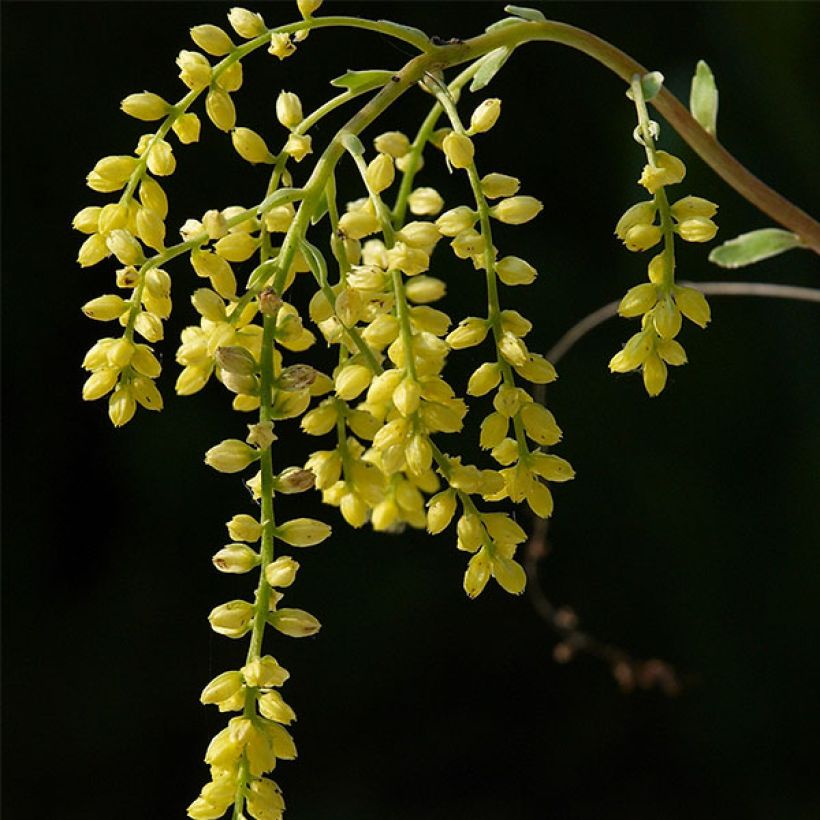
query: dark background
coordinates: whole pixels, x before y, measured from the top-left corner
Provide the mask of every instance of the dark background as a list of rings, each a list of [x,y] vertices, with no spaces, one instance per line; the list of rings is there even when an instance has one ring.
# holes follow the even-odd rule
[[[432,540],[412,531],[395,538],[348,530],[333,510],[320,512],[337,527],[332,540],[299,556],[304,568],[288,600],[317,614],[325,626],[315,640],[270,642],[270,649],[293,674],[283,693],[296,710],[300,760],[277,769],[292,820],[614,818],[811,818],[820,815],[818,780],[820,587],[818,314],[816,305],[716,297],[708,331],[687,325],[681,337],[692,363],[673,372],[664,395],[649,401],[636,378],[608,376],[606,363],[635,325],[615,319],[586,338],[564,361],[548,399],[566,434],[558,452],[573,461],[579,478],[557,489],[553,552],[543,565],[543,585],[556,603],[574,605],[590,631],[643,657],[663,656],[688,676],[684,695],[620,694],[605,666],[586,658],[561,667],[551,661],[552,638],[525,598],[513,599],[493,585],[474,603],[460,591],[466,556],[454,549],[452,532]],[[194,399],[172,396],[178,330],[194,318],[185,294],[193,280],[186,262],[176,263],[175,313],[165,335],[164,414],[142,413],[122,431],[110,428],[103,403],[81,403],[81,356],[105,328],[83,319],[79,307],[113,285],[110,262],[82,271],[73,262],[81,239],[68,225],[79,207],[107,200],[83,187],[85,173],[105,154],[130,152],[145,127],[117,112],[121,97],[146,88],[175,99],[182,94],[173,60],[193,23],[223,22],[228,3],[3,3],[4,650],[5,816],[82,820],[180,817],[206,778],[203,749],[226,718],[197,704],[200,688],[214,673],[237,666],[246,646],[211,634],[204,616],[218,602],[250,594],[251,578],[219,576],[208,558],[225,541],[224,520],[249,507],[240,481],[208,471],[200,460],[208,446],[245,428],[213,385]],[[499,246],[533,261],[542,273],[536,286],[502,294],[535,321],[531,347],[544,350],[574,321],[644,279],[646,258],[627,253],[611,234],[618,215],[639,197],[640,150],[631,137],[635,119],[621,82],[584,56],[555,45],[522,48],[483,96],[502,96],[505,114],[491,134],[477,139],[481,168],[517,174],[546,207],[538,221],[500,234]],[[720,138],[750,168],[809,211],[816,207],[818,114],[815,58],[818,4],[541,3],[548,16],[591,29],[666,76],[668,87],[685,100],[696,59],[707,58],[720,84]],[[379,35],[320,31],[284,64],[259,54],[246,62],[247,91],[238,95],[239,121],[274,137],[273,103],[280,88],[297,90],[309,110],[328,96],[327,80],[350,68],[397,67],[406,55]],[[224,136],[204,124],[202,144],[176,150],[179,171],[167,182],[172,202],[169,230],[210,208],[257,201],[264,174],[238,161]],[[502,14],[502,3],[332,3],[334,11],[395,19],[444,37],[477,33]],[[685,157],[690,173],[681,190],[720,202],[720,238],[769,224],[663,128],[662,146]],[[679,274],[685,278],[817,283],[817,258],[800,252],[729,275],[708,265],[705,248],[682,249]],[[471,269],[451,268],[449,307],[458,318],[482,305]],[[413,126],[430,101],[412,91],[376,131]],[[297,463],[323,442],[285,435],[281,463]],[[295,17],[290,2],[257,6],[270,24]],[[316,513],[316,494],[282,500],[290,515]],[[448,371],[462,389],[472,363],[469,353],[454,356]],[[442,183],[450,204],[465,196],[458,177]],[[320,145],[342,120],[315,129]],[[471,443],[485,404],[472,411]],[[433,160],[423,185],[442,172]]]

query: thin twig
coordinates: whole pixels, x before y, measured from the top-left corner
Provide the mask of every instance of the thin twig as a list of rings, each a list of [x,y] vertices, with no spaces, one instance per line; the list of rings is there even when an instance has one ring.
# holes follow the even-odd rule
[[[535,611],[561,639],[552,652],[556,662],[567,662],[581,652],[600,659],[609,665],[616,680],[623,691],[629,692],[637,688],[648,689],[656,687],[671,697],[679,694],[682,688],[681,680],[673,667],[666,662],[656,659],[643,660],[634,658],[621,648],[602,642],[580,629],[577,616],[571,608],[554,606],[546,595],[538,577],[538,565],[549,553],[548,531],[549,523],[547,519],[535,518],[532,534],[525,550],[524,565],[527,575],[529,597]],[[768,283],[730,282],[684,282],[680,285],[698,288],[702,293],[714,296],[750,296],[787,299],[820,303],[820,289]],[[548,351],[547,358],[554,364],[564,357],[583,337],[610,318],[617,315],[619,301],[613,301],[592,312],[569,329]],[[535,400],[543,404],[545,392],[544,385],[538,385],[535,391]]]

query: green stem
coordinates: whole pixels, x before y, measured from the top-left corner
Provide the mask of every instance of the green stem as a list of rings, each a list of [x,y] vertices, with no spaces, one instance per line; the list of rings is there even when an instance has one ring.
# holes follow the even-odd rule
[[[666,297],[670,294],[675,282],[675,253],[673,221],[669,204],[664,187],[660,187],[654,195],[654,200],[660,216],[662,234],[664,238],[662,291]],[[631,89],[638,117],[639,127],[648,162],[652,167],[656,167],[656,148],[652,134],[649,116],[643,92],[640,75],[635,75],[632,80]]]

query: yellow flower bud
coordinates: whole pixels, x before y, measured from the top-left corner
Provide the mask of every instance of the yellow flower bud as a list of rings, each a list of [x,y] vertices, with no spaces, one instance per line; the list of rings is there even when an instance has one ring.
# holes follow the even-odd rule
[[[195,26],[190,29],[190,35],[195,44],[207,53],[213,56],[225,56],[233,50],[234,45],[227,33],[218,26],[207,24]]]
[[[163,139],[159,139],[154,142],[147,159],[147,165],[150,172],[157,176],[166,176],[172,174],[176,167],[176,161],[174,157],[171,145]]]
[[[443,139],[442,147],[449,164],[458,169],[463,169],[467,168],[472,164],[474,155],[474,146],[471,139],[464,134],[460,134],[455,132],[452,132]]]
[[[275,537],[292,546],[303,547],[315,545],[327,539],[331,533],[331,527],[325,523],[311,518],[296,518],[281,525],[275,529]]]
[[[372,379],[372,373],[369,368],[363,365],[354,364],[343,367],[335,376],[335,391],[337,396],[343,400],[348,401],[355,398],[363,392],[368,386]]]
[[[249,631],[254,611],[254,606],[244,600],[232,600],[213,609],[208,617],[211,628],[216,632],[231,638],[240,638]]]
[[[541,518],[547,518],[552,515],[554,504],[551,492],[547,486],[537,481],[531,481],[526,491],[526,500],[533,513]]]
[[[236,232],[228,234],[217,241],[214,247],[216,253],[224,259],[233,262],[243,262],[250,258],[256,250],[259,244],[258,240],[248,233],[240,232]]]
[[[98,297],[86,303],[82,308],[83,313],[88,317],[100,321],[109,321],[117,318],[130,308],[122,298],[114,294]]]
[[[247,796],[247,809],[252,818],[275,818],[283,813],[285,805],[281,792],[277,784],[264,778],[254,779],[248,786],[249,792]]]
[[[400,241],[387,251],[387,255],[388,267],[398,269],[408,276],[414,276],[426,271],[429,267],[430,259],[428,254],[423,250],[411,247],[404,242]]]
[[[143,121],[154,121],[162,118],[168,113],[170,106],[162,97],[150,92],[144,92],[128,95],[121,103],[121,109],[128,115]]]
[[[697,217],[711,218],[716,214],[718,207],[715,203],[700,197],[689,195],[679,200],[672,205],[670,210],[674,218],[679,221],[683,221],[690,218]]]
[[[229,10],[228,18],[230,25],[238,35],[246,39],[252,39],[264,33],[267,29],[266,25],[261,15],[252,12],[246,9],[239,7],[235,7]]]
[[[501,334],[501,337],[498,342],[498,349],[503,358],[509,363],[515,366],[522,366],[527,363],[529,355],[525,343],[511,332],[506,331]]]
[[[622,240],[626,239],[627,232],[632,228],[639,225],[650,225],[654,222],[657,209],[656,203],[651,200],[637,203],[629,208],[622,216],[616,225],[615,232],[618,237]]]
[[[86,234],[94,234],[98,229],[99,219],[102,209],[98,206],[89,206],[82,209],[77,213],[72,221],[72,228]]]
[[[322,4],[322,0],[297,0],[297,6],[303,18],[309,18],[317,11]]]
[[[497,98],[491,98],[484,101],[472,112],[469,133],[483,133],[489,131],[499,118],[501,110],[501,100]]]
[[[121,229],[117,229],[110,232],[106,239],[106,244],[108,248],[115,256],[122,265],[136,265],[142,262],[144,258],[141,246],[137,241],[127,230]]]
[[[237,514],[226,524],[230,538],[236,541],[255,542],[261,537],[262,531],[262,527],[261,523],[251,516],[246,514]]]
[[[243,544],[229,544],[224,547],[213,556],[212,562],[219,571],[226,573],[237,574],[246,573],[255,567],[259,562],[259,556],[255,551]]]
[[[281,667],[272,656],[262,656],[261,658],[255,659],[241,669],[242,674],[247,685],[256,688],[266,688],[282,686],[289,678],[288,671]]]
[[[460,322],[457,328],[450,332],[446,338],[447,344],[453,349],[462,349],[475,346],[479,344],[486,338],[489,328],[487,320],[474,317],[468,317]]]
[[[101,368],[92,373],[85,382],[82,389],[82,398],[86,401],[92,401],[101,398],[109,393],[115,386],[118,380],[120,371],[116,368]]]
[[[365,209],[349,211],[342,215],[339,221],[339,230],[346,236],[355,239],[360,239],[379,230],[380,226],[378,218],[371,212]]]
[[[405,377],[395,390],[392,397],[393,403],[397,410],[404,416],[410,416],[419,408],[420,402],[421,391],[418,383],[409,377]]]
[[[97,162],[93,170],[94,173],[112,182],[122,185],[128,181],[138,162],[137,158],[130,156],[107,156]]]
[[[293,129],[300,124],[303,118],[302,105],[299,97],[294,93],[282,90],[277,99],[275,108],[278,121],[284,126],[289,129]]]
[[[538,452],[532,454],[531,461],[533,472],[545,480],[555,482],[562,482],[574,479],[575,473],[569,462],[564,459],[552,454]]]
[[[524,530],[506,514],[500,513],[483,514],[483,522],[494,542],[500,545],[517,545],[526,541],[527,536]]]
[[[165,225],[156,213],[146,208],[140,208],[137,213],[136,222],[136,232],[138,237],[147,246],[159,251],[164,250],[165,229]]]
[[[150,342],[157,342],[162,340],[164,336],[163,326],[161,321],[157,316],[149,312],[143,311],[138,313],[135,319],[134,328],[143,338]]]
[[[381,153],[369,163],[366,169],[365,176],[365,180],[368,187],[372,192],[378,194],[390,187],[393,183],[395,175],[394,164],[392,159],[387,153]]]
[[[200,136],[201,124],[197,115],[191,111],[178,117],[174,122],[172,126],[174,132],[182,144],[189,144],[197,142]]]
[[[470,598],[475,598],[483,591],[490,577],[490,561],[485,549],[482,549],[472,557],[468,564],[468,567],[465,573],[463,585],[466,593]]]
[[[106,354],[109,365],[121,369],[127,366],[131,361],[135,353],[135,346],[125,338],[121,338],[114,341],[107,347]]]
[[[495,412],[488,415],[481,423],[480,438],[480,445],[482,449],[491,449],[497,447],[505,437],[509,428],[509,418],[504,414]]]
[[[295,579],[296,574],[299,568],[299,564],[289,556],[283,556],[268,564],[265,570],[265,577],[266,581],[271,587],[284,588],[289,587]]]
[[[678,233],[684,241],[695,242],[707,242],[714,238],[718,230],[717,226],[710,218],[696,216],[682,220],[676,227]]]
[[[159,183],[155,180],[146,176],[140,184],[140,200],[143,206],[152,210],[162,219],[166,218],[168,211],[168,202],[167,197]]]
[[[516,415],[521,405],[521,395],[518,389],[516,388],[503,385],[498,391],[493,400],[493,404],[496,411],[502,415],[511,418]]]
[[[308,135],[300,135],[291,133],[283,149],[285,153],[294,158],[296,162],[300,162],[308,154],[312,153],[312,138]]]
[[[660,340],[656,346],[656,351],[666,363],[675,366],[679,366],[684,364],[688,361],[683,346],[675,340]]]
[[[676,157],[664,151],[660,150],[655,153],[655,166],[646,165],[638,182],[653,195],[662,187],[680,182],[685,178],[686,170],[684,163]]]
[[[657,244],[662,238],[662,232],[660,227],[653,225],[642,225],[636,225],[628,230],[623,241],[627,249],[634,252],[646,250]]]
[[[195,366],[187,366],[180,372],[175,385],[175,390],[178,395],[191,395],[199,391],[204,387],[211,375],[211,369],[209,365],[199,365]]]
[[[643,364],[642,372],[644,385],[647,392],[650,397],[654,397],[660,394],[663,390],[666,384],[667,378],[667,366],[658,354],[651,354]]]
[[[539,354],[535,354],[529,353],[527,360],[523,365],[514,365],[516,372],[523,378],[533,383],[540,384],[545,384],[553,382],[558,378],[557,373],[553,365],[544,357]]]
[[[248,445],[244,442],[237,439],[227,439],[209,449],[205,455],[205,463],[217,471],[225,473],[232,473],[239,472],[247,467],[259,458],[259,452]]]
[[[291,609],[285,608],[272,613],[269,617],[269,621],[274,628],[286,635],[293,637],[307,637],[316,634],[322,626],[315,617],[300,609]]]
[[[321,404],[306,414],[302,419],[300,423],[301,429],[309,435],[324,435],[332,430],[336,425],[338,414],[336,403],[329,401]]]
[[[219,705],[234,698],[243,688],[242,674],[238,671],[227,671],[217,676],[208,683],[203,690],[200,696],[200,702],[205,705],[214,704]]]
[[[225,132],[227,132],[234,128],[236,121],[236,112],[234,104],[229,94],[220,88],[211,88],[206,97],[206,112],[209,118],[216,127]]]
[[[200,90],[206,88],[211,82],[211,64],[205,56],[198,52],[186,50],[181,50],[176,60],[176,64],[180,69],[179,77],[186,86],[193,90]]]
[[[463,232],[472,229],[478,219],[478,212],[466,206],[459,206],[445,212],[438,217],[435,224],[441,234],[448,237],[454,237]]]
[[[531,401],[521,408],[520,416],[527,435],[539,444],[546,446],[551,446],[561,441],[562,433],[556,422],[552,413],[540,404]]]
[[[491,455],[497,462],[505,466],[512,464],[517,461],[519,455],[517,442],[511,438],[505,438],[492,448]]]
[[[530,196],[515,196],[502,200],[490,210],[491,215],[504,224],[517,225],[525,223],[534,218],[543,208],[543,204],[535,198]]]
[[[289,34],[275,32],[271,34],[271,39],[268,52],[277,57],[280,61],[295,53],[296,47]]]
[[[499,385],[501,378],[501,368],[499,364],[495,362],[488,362],[481,365],[471,376],[468,383],[467,394],[473,396],[483,396]]]
[[[503,589],[509,593],[518,595],[522,593],[526,585],[526,574],[522,566],[513,560],[497,554],[491,561],[491,571],[492,575]]]
[[[609,368],[611,372],[625,373],[633,370],[640,366],[652,352],[653,342],[649,333],[642,331],[629,339],[623,349],[610,359]]]
[[[417,216],[434,216],[440,213],[445,203],[439,193],[432,188],[428,187],[414,189],[408,197],[408,203],[411,213]]]
[[[291,707],[286,704],[279,692],[275,691],[264,693],[258,700],[259,710],[263,717],[275,721],[280,724],[288,725],[297,717]]]
[[[107,244],[106,239],[102,234],[94,233],[84,241],[79,250],[77,260],[81,267],[88,267],[94,265],[111,254]]]
[[[711,321],[711,314],[709,305],[704,295],[699,291],[693,288],[685,287],[676,287],[674,291],[674,296],[675,302],[681,313],[693,322],[703,328]]]
[[[490,199],[496,199],[502,197],[510,197],[515,195],[518,191],[520,187],[520,180],[512,176],[494,172],[486,175],[481,179],[481,189],[485,196]]]
[[[479,518],[475,515],[471,514],[465,514],[460,517],[457,524],[458,548],[465,551],[474,552],[480,547],[484,536],[484,531]]]
[[[652,283],[644,283],[630,289],[623,298],[620,303],[618,309],[619,315],[626,318],[630,318],[642,315],[652,309],[656,303],[658,298],[658,290],[656,285]]]
[[[432,534],[437,534],[443,531],[450,523],[454,515],[456,508],[456,493],[452,489],[448,489],[432,497],[427,503],[428,508],[427,517],[427,530]]]
[[[403,156],[409,152],[411,146],[408,138],[404,133],[396,131],[382,133],[374,139],[374,147],[377,152],[387,154],[395,159]]]
[[[662,339],[672,339],[677,335],[680,330],[682,322],[681,312],[670,296],[657,303],[651,314],[650,314],[656,331]]]
[[[263,138],[250,128],[238,127],[233,130],[231,134],[233,146],[239,155],[248,162],[252,164],[273,162],[273,158]]]
[[[417,276],[407,282],[405,286],[405,291],[406,295],[409,300],[418,304],[426,304],[440,300],[446,293],[446,283],[439,279],[427,276]]]
[[[136,408],[136,403],[131,391],[127,388],[119,388],[110,396],[108,409],[109,417],[112,423],[116,427],[120,427],[124,425],[133,418]]]
[[[214,292],[205,288],[195,290],[190,300],[198,313],[208,320],[215,322],[220,322],[225,320],[225,305],[223,300]]]

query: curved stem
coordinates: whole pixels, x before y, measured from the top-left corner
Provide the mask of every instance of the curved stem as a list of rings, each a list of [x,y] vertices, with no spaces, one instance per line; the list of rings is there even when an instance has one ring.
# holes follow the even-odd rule
[[[749,296],[785,299],[820,303],[820,289],[770,283],[734,282],[702,282],[680,281],[681,286],[696,288],[706,295],[717,296]],[[599,308],[582,319],[567,331],[548,351],[547,358],[554,364],[564,357],[583,337],[610,318],[616,316],[620,300],[615,300]]]

